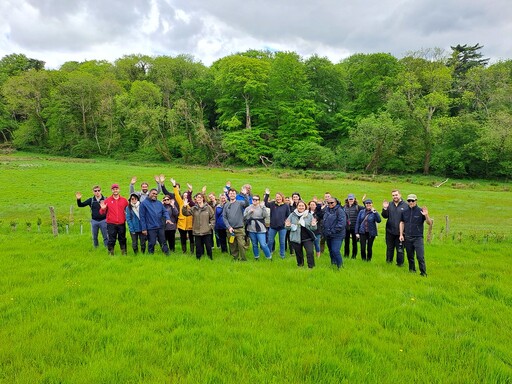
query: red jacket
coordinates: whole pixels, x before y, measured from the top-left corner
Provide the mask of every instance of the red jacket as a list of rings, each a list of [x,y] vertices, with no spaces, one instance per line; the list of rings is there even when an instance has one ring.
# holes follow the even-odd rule
[[[106,222],[109,224],[124,224],[126,220],[125,212],[125,208],[129,205],[128,201],[123,197],[119,196],[119,199],[114,199],[112,195],[103,201],[107,205],[106,210],[100,209],[100,213],[104,214],[106,211]]]

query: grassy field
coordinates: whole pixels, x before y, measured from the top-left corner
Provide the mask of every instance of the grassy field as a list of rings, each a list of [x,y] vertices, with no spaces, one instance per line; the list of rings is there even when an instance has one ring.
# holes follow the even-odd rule
[[[512,216],[512,195],[508,184],[477,181],[449,181],[438,188],[432,187],[444,179],[416,177],[409,178],[375,177],[287,171],[190,168],[65,159],[26,154],[0,155],[0,178],[5,196],[0,213],[0,383],[485,383],[512,383],[512,286],[510,279]],[[348,259],[340,272],[330,268],[328,254],[321,255],[314,270],[296,268],[295,259],[237,263],[215,250],[213,262],[182,254],[144,256],[108,257],[104,249],[93,249],[89,232],[89,210],[76,208],[74,194],[78,189],[87,197],[93,184],[100,183],[106,191],[111,183],[119,182],[125,196],[130,178],[135,175],[142,181],[161,173],[192,184],[197,192],[203,185],[219,193],[228,179],[237,187],[249,181],[260,194],[265,187],[288,194],[298,190],[306,200],[328,191],[342,199],[351,191],[360,197],[364,192],[377,202],[390,197],[390,190],[398,186],[403,194],[416,193],[435,220],[433,242],[426,246],[427,279],[385,263],[383,225],[375,243],[372,263]],[[51,234],[48,206],[55,206],[61,227],[57,238]],[[446,235],[446,215],[451,229]]]

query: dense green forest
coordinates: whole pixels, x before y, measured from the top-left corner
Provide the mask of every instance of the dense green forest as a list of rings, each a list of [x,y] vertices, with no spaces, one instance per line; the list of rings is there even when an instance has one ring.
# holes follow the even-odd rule
[[[58,70],[46,70],[44,61],[27,57],[22,54],[10,54],[0,59],[0,141],[5,147],[79,157],[104,156],[141,161],[167,160],[193,164],[231,164],[343,170],[374,173],[419,173],[449,176],[508,179],[512,173],[512,59],[490,65],[481,52],[483,46],[454,45],[451,52],[434,49],[424,49],[399,59],[387,53],[355,54],[336,64],[318,55],[305,59],[293,52],[248,51],[221,58],[209,67],[184,54],[176,57],[133,55],[124,56],[113,63],[105,61],[65,62]]]

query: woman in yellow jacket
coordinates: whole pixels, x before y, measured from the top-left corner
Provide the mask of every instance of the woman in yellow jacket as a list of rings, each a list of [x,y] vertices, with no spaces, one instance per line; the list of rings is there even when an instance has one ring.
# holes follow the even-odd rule
[[[193,232],[193,220],[192,216],[187,216],[183,215],[182,211],[184,204],[184,200],[188,200],[190,206],[194,205],[192,197],[192,186],[188,184],[188,191],[184,192],[183,197],[180,193],[180,185],[172,178],[169,179],[173,186],[173,194],[179,208],[179,212],[177,224],[177,227],[180,234],[180,240],[183,254],[187,252],[187,238],[190,242],[190,251],[193,255],[195,247]],[[160,174],[160,183],[164,194],[170,194],[164,185],[165,177]]]

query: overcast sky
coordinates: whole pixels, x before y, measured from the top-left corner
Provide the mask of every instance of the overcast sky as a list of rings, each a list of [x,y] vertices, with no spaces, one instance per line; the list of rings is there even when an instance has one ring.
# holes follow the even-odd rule
[[[315,53],[327,57],[335,63],[352,54],[386,52],[400,58],[408,52],[437,47],[450,51],[450,45],[479,43],[484,46],[482,53],[494,62],[501,59],[512,59],[512,0],[276,0],[0,0],[0,57],[13,53],[23,53],[29,57],[45,61],[47,68],[59,68],[65,61],[105,60],[112,61],[128,54],[168,55],[189,54],[209,66],[216,59],[248,49],[294,51],[306,58]]]

